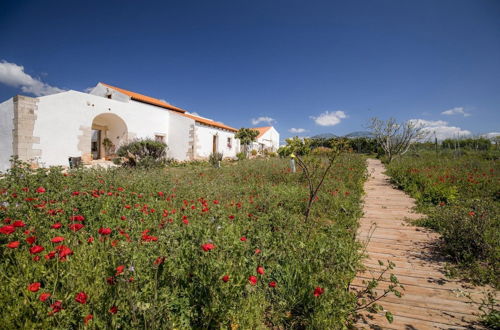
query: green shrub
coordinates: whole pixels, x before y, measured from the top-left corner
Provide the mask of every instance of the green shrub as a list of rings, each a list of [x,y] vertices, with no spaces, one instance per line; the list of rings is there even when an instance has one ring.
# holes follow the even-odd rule
[[[443,246],[441,250],[454,262],[455,266],[452,270],[454,274],[471,279],[479,283],[488,283],[500,288],[500,282],[497,275],[500,264],[500,206],[499,198],[500,188],[498,184],[500,169],[498,162],[481,157],[485,152],[475,152],[469,149],[466,155],[457,156],[453,151],[446,153],[421,152],[417,155],[408,155],[389,164],[387,172],[395,183],[416,198],[419,211],[426,213],[427,217],[417,221],[417,224],[429,227],[442,234]]]
[[[221,162],[223,158],[223,154],[219,152],[214,152],[209,155],[209,159],[208,159],[210,164],[215,167],[219,167]]]
[[[124,166],[129,167],[141,167],[148,168],[165,166],[166,162],[167,145],[163,142],[157,141],[150,139],[143,139],[134,141],[120,147],[117,152],[118,156],[122,157],[126,159],[123,163]]]
[[[241,161],[242,160],[246,159],[246,154],[244,152],[240,152],[236,154],[237,159]]]

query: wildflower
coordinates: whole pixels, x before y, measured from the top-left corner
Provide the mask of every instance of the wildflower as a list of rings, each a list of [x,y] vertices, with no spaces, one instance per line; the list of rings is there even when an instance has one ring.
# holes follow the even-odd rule
[[[125,266],[123,265],[119,265],[121,266],[116,267],[116,275],[118,275],[122,274],[125,268]]]
[[[118,310],[117,306],[113,306],[109,309],[109,313],[114,314],[115,314],[119,311]]]
[[[77,293],[75,297],[75,301],[82,304],[86,304],[88,297],[83,291],[78,293]]]
[[[154,265],[158,265],[162,264],[165,260],[165,257],[157,257],[155,261],[153,263]]]
[[[15,221],[14,221],[12,225],[15,227],[24,227],[27,225],[21,220],[17,220]]]
[[[314,291],[314,296],[317,297],[318,297],[324,293],[324,289],[320,287],[316,287]]]
[[[269,287],[274,288],[276,287],[277,283],[274,281],[269,282]]]
[[[109,228],[103,228],[101,227],[98,231],[99,234],[103,235],[107,235],[111,234],[112,230]]]
[[[7,245],[7,247],[12,249],[17,248],[20,246],[20,242],[18,241],[12,241],[14,242],[9,242]]]
[[[46,191],[47,190],[43,187],[38,187],[36,190],[37,193],[45,193]]]
[[[228,275],[224,275],[221,280],[224,282],[226,282],[226,283],[230,280],[230,276]]]
[[[41,246],[37,245],[30,248],[30,254],[36,254],[41,252],[45,249]]]
[[[52,244],[53,243],[59,243],[63,241],[64,241],[64,237],[58,236],[51,239]]]
[[[50,315],[52,315],[62,310],[62,302],[60,301],[56,301],[50,306],[52,309],[51,313],[50,311],[49,314]]]
[[[85,316],[84,319],[84,323],[86,326],[88,322],[93,319],[93,315],[91,314],[89,314]]]
[[[76,216],[71,216],[70,219],[70,221],[84,221],[85,219],[85,217],[81,215],[74,215]]]
[[[43,302],[45,302],[51,295],[50,293],[46,292],[44,293],[43,293],[39,296],[39,300]]]
[[[264,268],[262,266],[258,266],[256,270],[258,274],[263,275],[265,272]]]
[[[469,216],[474,216],[475,214],[475,212],[474,211],[470,211],[469,214]]]
[[[201,247],[203,250],[204,251],[209,251],[215,248],[216,247],[215,245],[210,243],[206,243],[206,244],[201,245]]]
[[[251,277],[250,275],[248,279],[251,285],[256,285],[258,280],[257,277],[252,275]]]
[[[64,245],[61,245],[56,247],[56,250],[58,250],[58,253],[60,260],[64,260],[66,257],[66,256],[74,254],[73,253],[73,251],[68,247]]]
[[[52,225],[51,228],[56,229],[58,229],[62,227],[62,224],[60,223],[56,223]]]
[[[26,238],[26,242],[30,245],[33,245],[35,243],[36,239],[36,237],[35,236],[31,236]]]
[[[0,233],[7,235],[9,235],[15,232],[15,227],[12,225],[7,225],[0,227]]]
[[[244,242],[247,241],[247,238],[244,236],[240,238],[240,241]]]
[[[83,228],[84,226],[83,224],[79,223],[75,223],[70,225],[69,224],[69,229],[72,231],[76,232]]]
[[[256,249],[255,252],[255,254],[257,254],[261,253],[261,250],[260,249]]]
[[[29,285],[28,286],[28,290],[32,292],[36,292],[40,289],[41,285],[41,283],[39,282],[35,282]]]

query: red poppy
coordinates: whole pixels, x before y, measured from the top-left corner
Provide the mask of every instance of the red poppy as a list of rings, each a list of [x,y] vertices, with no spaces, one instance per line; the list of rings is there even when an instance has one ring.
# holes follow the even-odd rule
[[[55,237],[52,239],[51,240],[52,243],[59,243],[63,241],[64,241],[64,237],[58,236],[56,237]]]
[[[215,248],[216,247],[215,245],[210,243],[206,243],[206,244],[201,245],[201,247],[203,250],[204,251],[209,251]]]
[[[28,286],[28,290],[32,292],[36,292],[40,289],[41,285],[41,283],[39,282],[35,282],[29,285]]]
[[[57,301],[52,304],[51,305],[52,311],[48,313],[50,315],[54,314],[62,310],[62,301]]]
[[[62,227],[62,224],[60,223],[56,223],[52,225],[51,228],[56,229],[58,229]]]
[[[82,304],[86,304],[88,297],[85,292],[78,292],[75,297],[75,301]]]
[[[258,274],[263,275],[265,272],[264,268],[262,266],[258,266],[256,270]]]
[[[248,279],[251,285],[256,285],[258,280],[257,277],[252,275],[251,277],[250,275]]]
[[[317,297],[318,297],[324,293],[324,289],[320,287],[316,287],[314,291],[314,296]]]
[[[12,225],[6,225],[1,227],[0,228],[0,233],[7,235],[12,234],[14,231],[15,233],[15,227]]]
[[[475,212],[474,211],[470,211],[469,214],[469,216],[474,216],[475,214]]]
[[[41,193],[45,193],[46,191],[47,190],[43,187],[38,187],[36,190],[36,192]]]
[[[230,276],[229,275],[225,275],[222,277],[222,281],[224,282],[228,282],[230,280]]]
[[[121,216],[120,220],[121,219],[122,220],[126,220],[127,219],[126,216]]]
[[[72,221],[84,221],[85,219],[85,217],[81,215],[74,215],[76,216],[71,216],[70,219]]]
[[[50,251],[46,256],[45,254],[45,259],[48,260],[53,259],[55,257],[56,253],[56,251]]]
[[[94,241],[94,237],[90,237],[87,239],[87,243],[92,243]]]
[[[58,254],[60,259],[63,260],[67,257],[65,256],[72,255],[73,253],[73,251],[68,247],[64,245],[61,245],[56,247],[57,251],[58,249]]]
[[[125,268],[125,266],[123,265],[119,265],[121,266],[116,267],[116,275],[118,275],[122,274]]]
[[[75,223],[70,225],[69,224],[69,229],[72,231],[76,232],[83,228],[84,226],[83,224],[79,223]]]
[[[41,252],[45,249],[41,246],[37,245],[34,246],[30,248],[30,253],[32,254],[36,254]]]
[[[240,241],[245,242],[243,241],[247,241],[247,238],[244,236],[240,238]]]
[[[158,265],[162,264],[165,260],[165,257],[158,257],[153,263],[155,264],[153,265]]]
[[[50,293],[46,292],[44,293],[43,293],[39,296],[39,300],[43,302],[45,302],[51,295]]]
[[[30,245],[33,245],[35,243],[36,239],[36,237],[35,236],[31,236],[26,238],[26,242]]]
[[[17,248],[20,246],[20,242],[18,241],[14,241],[9,243],[8,242],[7,247],[12,249]]]
[[[115,314],[119,311],[118,310],[117,306],[113,306],[109,309],[109,313],[114,314]]]
[[[269,281],[269,287],[274,288],[276,287],[277,283],[275,281],[271,281],[270,283]]]
[[[86,326],[88,322],[93,319],[93,315],[91,314],[89,314],[85,316],[84,319],[84,323]]]
[[[261,253],[261,250],[260,249],[256,249],[255,252],[255,254],[257,254]]]
[[[14,221],[12,225],[15,227],[24,227],[27,225],[21,220],[17,220],[15,221]]]
[[[111,234],[112,230],[109,228],[103,228],[101,227],[98,231],[99,234],[103,235],[107,235]]]

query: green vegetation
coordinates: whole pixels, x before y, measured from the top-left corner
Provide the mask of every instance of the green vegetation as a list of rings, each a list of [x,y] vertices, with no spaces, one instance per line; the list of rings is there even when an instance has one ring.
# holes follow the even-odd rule
[[[347,289],[356,272],[361,258],[355,238],[357,220],[361,214],[360,200],[365,169],[363,158],[352,154],[341,154],[334,162],[312,204],[308,222],[304,221],[309,191],[307,179],[302,172],[290,173],[287,160],[273,158],[266,160],[250,160],[215,169],[206,162],[191,166],[162,169],[120,168],[105,170],[76,170],[63,174],[59,168],[32,170],[18,163],[0,182],[0,275],[0,317],[3,328],[81,328],[84,324],[96,328],[222,328],[226,329],[281,328],[335,329],[347,326],[358,305],[356,296]]]
[[[436,152],[424,151],[412,153],[388,165],[388,173],[396,184],[416,198],[420,211],[427,213],[427,218],[418,221],[418,224],[429,227],[441,233],[443,238],[442,250],[455,264],[453,271],[456,275],[470,279],[478,283],[489,283],[498,288],[500,284],[499,280],[500,264],[500,165],[498,161],[498,153],[492,157],[491,153],[474,152],[470,150],[460,153],[440,151]]]
[[[126,160],[123,163],[124,166],[133,167],[140,167],[147,168],[160,167],[165,165],[167,160],[166,159],[167,145],[163,142],[157,141],[150,139],[143,139],[134,141],[120,147],[117,152],[118,155]]]

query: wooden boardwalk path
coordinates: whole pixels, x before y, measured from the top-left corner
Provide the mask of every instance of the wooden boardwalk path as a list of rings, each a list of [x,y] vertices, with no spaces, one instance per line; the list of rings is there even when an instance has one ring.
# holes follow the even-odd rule
[[[392,295],[382,299],[379,303],[395,316],[392,325],[385,319],[385,311],[378,314],[363,313],[355,326],[361,329],[444,329],[482,328],[477,324],[479,304],[471,302],[464,293],[468,294],[474,301],[479,302],[484,290],[453,279],[445,278],[444,261],[435,248],[440,235],[426,229],[409,225],[404,218],[417,218],[421,215],[410,212],[415,202],[403,192],[392,187],[387,176],[383,174],[385,168],[379,160],[368,159],[369,178],[365,184],[364,215],[360,222],[358,239],[366,244],[367,257],[364,263],[366,270],[357,274],[352,286],[354,291],[364,287],[362,281],[371,279],[380,273],[379,259],[386,264],[389,259],[397,265],[389,274],[394,273],[405,288],[402,299]],[[388,281],[379,284],[380,292],[389,285]]]

